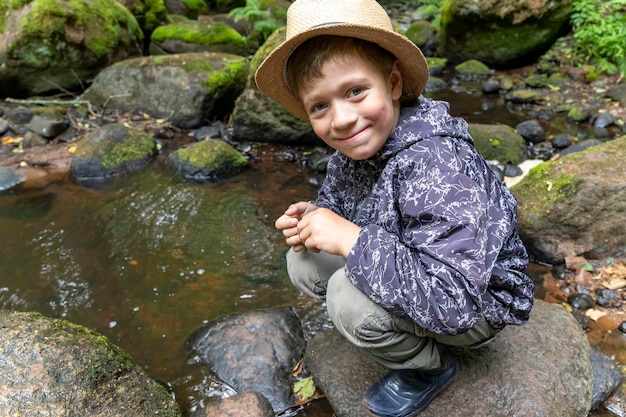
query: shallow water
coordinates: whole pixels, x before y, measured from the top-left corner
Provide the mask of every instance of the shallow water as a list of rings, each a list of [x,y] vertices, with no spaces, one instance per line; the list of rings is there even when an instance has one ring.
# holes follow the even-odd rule
[[[306,333],[328,324],[319,304],[300,296],[291,286],[285,272],[284,253],[286,249],[282,237],[272,225],[290,202],[314,198],[316,189],[310,184],[311,172],[294,163],[267,158],[252,164],[251,170],[235,178],[210,185],[191,184],[173,175],[160,159],[142,172],[114,182],[101,189],[83,188],[66,180],[39,190],[0,194],[0,308],[24,311],[37,311],[47,316],[64,318],[96,330],[124,349],[153,377],[170,385],[179,402],[186,411],[229,392],[227,387],[214,383],[208,370],[195,363],[185,346],[187,337],[206,322],[224,316],[268,307],[294,305],[304,319]],[[517,124],[525,115],[509,110],[497,100],[447,92],[441,98],[454,102],[452,112],[473,122]],[[330,416],[333,412],[323,402],[300,412],[304,416]]]

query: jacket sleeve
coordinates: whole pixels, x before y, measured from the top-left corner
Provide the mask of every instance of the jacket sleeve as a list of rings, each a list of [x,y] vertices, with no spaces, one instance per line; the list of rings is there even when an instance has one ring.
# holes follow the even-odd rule
[[[467,176],[457,172],[440,172],[435,168],[425,176],[416,174],[399,181],[397,207],[402,216],[400,230],[395,233],[375,223],[364,226],[347,260],[347,272],[352,282],[373,300],[392,312],[409,317],[422,327],[437,333],[458,334],[472,327],[482,314],[481,296],[487,289],[492,265],[501,247],[496,236],[489,237],[488,222],[499,221],[489,217],[487,192]],[[500,219],[502,228],[509,228],[507,220]],[[503,235],[509,231],[502,230]]]

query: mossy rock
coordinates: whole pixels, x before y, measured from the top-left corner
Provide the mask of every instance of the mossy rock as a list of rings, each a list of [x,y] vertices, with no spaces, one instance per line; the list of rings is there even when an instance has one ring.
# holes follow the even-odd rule
[[[113,63],[131,56],[141,55],[143,35],[137,21],[128,10],[115,0],[95,0],[91,1],[71,0],[18,0],[9,2],[3,1],[0,7],[0,27],[3,33],[0,37],[0,62],[12,64],[0,66],[0,90],[6,95],[21,97],[63,89],[70,89],[82,86],[103,68]]]
[[[86,185],[106,181],[141,169],[149,164],[155,158],[157,146],[153,137],[146,133],[137,129],[115,124],[110,124],[89,133],[78,142],[70,167],[70,174],[76,182]]]
[[[151,40],[168,53],[200,52],[221,52],[242,55],[248,55],[248,44],[244,36],[223,22],[202,22],[179,18],[177,22],[156,28],[152,34]]]
[[[533,257],[541,261],[552,263],[558,263],[568,256],[583,255],[592,257],[601,254],[605,257],[611,256],[626,247],[626,226],[622,220],[626,214],[626,172],[623,162],[626,157],[626,136],[588,148],[583,151],[562,156],[557,160],[543,162],[531,170],[519,183],[510,188],[518,202],[518,224],[521,236]]]
[[[27,416],[42,415],[57,417],[72,415],[91,416],[102,415],[124,417],[146,417],[150,416],[181,417],[180,408],[163,385],[149,377],[129,355],[102,335],[87,328],[62,319],[49,318],[37,313],[11,312],[0,309],[0,326],[3,330],[0,336],[0,355],[4,363],[11,366],[2,366],[0,370],[0,384],[3,388],[0,397],[3,415]]]
[[[249,167],[246,158],[233,147],[221,139],[210,139],[195,143],[187,147],[176,150],[169,155],[167,161],[169,166],[180,176],[187,179],[202,183],[211,182],[232,177],[242,172]]]
[[[571,2],[535,2],[529,6],[529,2],[520,0],[495,2],[491,1],[477,2],[473,0],[444,0],[441,9],[440,28],[437,35],[438,54],[447,57],[453,62],[461,62],[468,59],[477,59],[490,66],[501,68],[522,65],[535,58],[549,48],[558,38],[566,33],[569,28],[569,20],[572,10]]]
[[[238,55],[212,52],[152,56],[131,59],[108,67],[98,75],[89,88],[83,95],[84,99],[98,105],[107,105],[107,108],[128,111],[136,110],[147,113],[152,117],[166,119],[175,126],[187,129],[196,128],[207,120],[221,119],[231,113],[235,101],[243,89],[248,75],[248,59]]]
[[[405,35],[418,46],[422,47],[427,44],[430,37],[434,35],[434,31],[429,21],[422,20],[418,20],[411,23],[407,29]]]
[[[279,45],[286,39],[286,26],[283,26],[272,33],[255,53],[250,62],[250,73],[246,85],[247,88],[256,88],[256,84],[254,79],[256,71],[266,57]]]
[[[501,124],[469,124],[469,131],[473,138],[475,146],[481,155],[488,160],[495,160],[503,163],[518,164],[526,158],[526,144],[524,140],[515,129],[509,126]]]
[[[489,75],[490,71],[489,67],[483,63],[478,60],[470,59],[459,64],[455,66],[455,70],[460,74],[465,76],[480,77],[485,77]]]

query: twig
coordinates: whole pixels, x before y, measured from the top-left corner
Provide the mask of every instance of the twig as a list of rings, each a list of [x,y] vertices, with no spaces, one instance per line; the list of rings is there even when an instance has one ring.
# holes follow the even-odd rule
[[[77,95],[67,90],[58,84],[44,77],[42,77],[42,79],[56,88],[62,91],[66,94],[73,97],[77,97],[75,96]]]
[[[71,100],[57,99],[15,99],[10,97],[5,99],[5,101],[10,103],[23,104],[29,105],[30,104],[41,104],[45,105],[49,104],[68,105],[70,106],[83,103],[85,101],[81,98],[77,97]]]

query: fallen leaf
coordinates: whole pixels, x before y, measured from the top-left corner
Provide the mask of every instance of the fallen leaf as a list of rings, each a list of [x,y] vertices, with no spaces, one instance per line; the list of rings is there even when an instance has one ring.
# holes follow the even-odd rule
[[[296,377],[297,376],[301,374],[303,369],[302,364],[302,360],[299,360],[292,370],[292,376]]]
[[[298,381],[294,385],[294,394],[300,399],[309,399],[315,395],[316,388],[314,384],[313,380],[311,376]]]
[[[590,309],[585,312],[585,315],[595,321],[604,316],[606,316],[606,313],[602,311],[594,309]]]
[[[619,277],[615,277],[617,278],[612,278],[602,284],[605,287],[609,289],[614,290],[620,289],[626,287],[626,279]]]
[[[72,154],[76,153],[77,147],[76,145],[70,145],[72,146],[68,147],[68,152]]]

